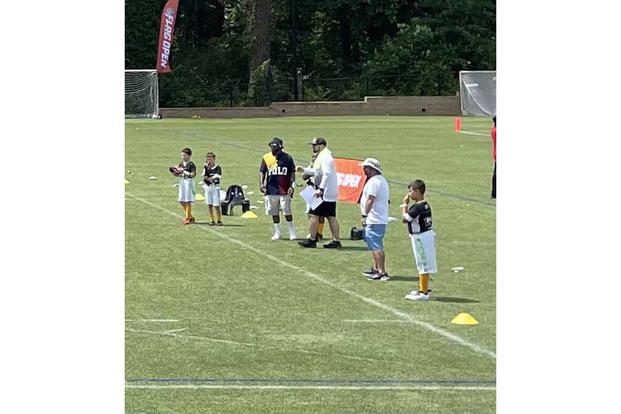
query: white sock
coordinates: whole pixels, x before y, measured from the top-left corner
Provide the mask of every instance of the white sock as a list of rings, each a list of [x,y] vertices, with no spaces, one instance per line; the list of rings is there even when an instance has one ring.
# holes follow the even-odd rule
[[[274,223],[274,228],[275,234],[280,234],[280,223]]]
[[[291,222],[287,222],[288,227],[289,231],[290,234],[295,233],[295,228],[294,223],[292,220]]]

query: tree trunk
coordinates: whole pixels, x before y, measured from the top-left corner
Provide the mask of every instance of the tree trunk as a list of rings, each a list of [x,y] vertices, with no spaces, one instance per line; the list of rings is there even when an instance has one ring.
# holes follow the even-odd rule
[[[349,7],[345,4],[344,4],[337,9],[336,17],[339,23],[339,34],[341,47],[342,65],[342,75],[348,75],[351,73],[352,57],[352,32]]]
[[[252,42],[253,40],[250,62],[250,66],[251,70],[254,70],[264,62],[270,58],[270,33],[271,11],[271,0],[254,0],[253,18],[251,24]]]
[[[250,58],[250,78],[248,94],[249,102],[254,105],[260,106],[269,105],[271,102],[271,71],[269,62],[270,58],[270,46],[271,4],[271,0],[254,0],[254,4],[251,25],[252,48]]]

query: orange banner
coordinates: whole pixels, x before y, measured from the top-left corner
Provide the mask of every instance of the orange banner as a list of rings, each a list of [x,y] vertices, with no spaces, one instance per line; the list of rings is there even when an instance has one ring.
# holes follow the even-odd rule
[[[350,203],[357,204],[361,196],[366,179],[362,167],[357,164],[362,164],[362,160],[357,160],[341,158],[334,158],[337,173],[338,187],[338,201],[342,201]]]
[[[168,73],[172,71],[169,60],[171,51],[172,50],[173,36],[179,0],[168,0],[164,7],[161,16],[160,32],[158,45],[156,69],[158,73]]]

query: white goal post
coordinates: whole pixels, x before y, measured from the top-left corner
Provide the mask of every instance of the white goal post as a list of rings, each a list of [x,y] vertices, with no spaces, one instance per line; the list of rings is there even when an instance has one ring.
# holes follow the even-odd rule
[[[158,75],[156,70],[147,69],[143,70],[125,70],[125,118],[158,118],[159,114],[159,94]]]
[[[496,114],[496,71],[459,71],[460,97],[462,115],[487,116],[492,116]]]

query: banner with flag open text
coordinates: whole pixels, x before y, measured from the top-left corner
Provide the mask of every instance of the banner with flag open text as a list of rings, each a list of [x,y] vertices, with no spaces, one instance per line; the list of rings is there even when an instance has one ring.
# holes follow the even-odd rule
[[[363,169],[360,165],[363,161],[359,160],[342,158],[335,158],[335,164],[337,173],[338,187],[338,201],[341,201],[356,204],[358,203],[366,180]]]
[[[172,71],[170,64],[170,56],[172,48],[174,30],[179,0],[169,0],[165,5],[161,17],[160,32],[159,36],[156,67],[158,73],[168,73]]]

